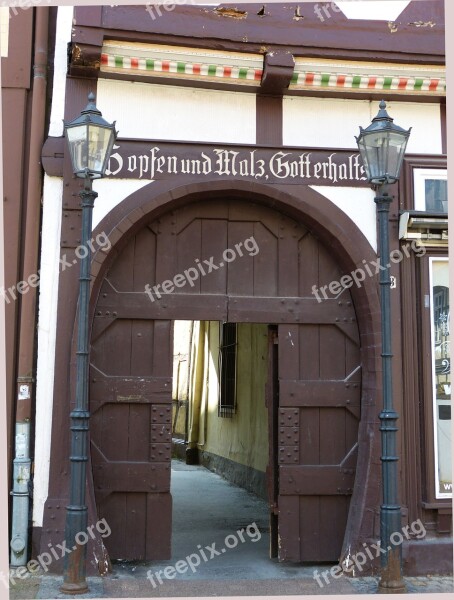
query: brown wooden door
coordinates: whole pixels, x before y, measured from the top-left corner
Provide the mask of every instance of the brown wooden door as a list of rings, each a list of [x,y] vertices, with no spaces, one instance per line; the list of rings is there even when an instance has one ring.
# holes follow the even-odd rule
[[[271,395],[279,400],[273,436],[277,459],[270,460],[271,477],[279,486],[270,497],[275,526],[278,520],[278,558],[292,561],[337,560],[341,549],[355,472],[360,390],[359,337],[352,300],[348,289],[340,298],[317,301],[312,292],[312,285],[325,285],[342,277],[335,259],[308,229],[274,209],[237,199],[213,200],[190,203],[148,224],[131,239],[105,276],[95,310],[92,338],[90,390],[93,477],[99,518],[105,517],[113,530],[106,542],[111,558],[165,559],[170,557],[171,517],[170,475],[171,431],[172,319],[185,319],[278,324],[278,362],[279,390]],[[144,286],[160,284],[211,258],[218,267],[195,281],[151,301]],[[232,249],[252,236],[260,249],[257,253],[245,251],[227,265],[222,256],[226,248]]]
[[[268,329],[268,372],[265,393],[265,399],[268,415],[268,446],[269,458],[266,473],[269,506],[270,524],[270,557],[275,558],[279,556],[279,512],[278,508],[279,488],[278,438],[279,426],[278,420],[279,402],[278,396],[279,392],[278,371],[278,330],[276,326],[270,325]]]
[[[279,408],[278,413],[279,435],[278,445],[279,475],[279,534],[280,540],[279,559],[295,562],[337,561],[340,555],[345,532],[350,501],[355,479],[361,384],[357,328],[342,322],[346,327],[325,324],[279,325]]]
[[[133,304],[118,300],[113,307],[105,304],[114,290],[119,297],[127,292],[143,292],[144,286],[155,273],[155,235],[146,227],[125,249],[120,260],[115,263],[102,287],[93,324],[90,378],[91,438],[92,467],[98,516],[107,520],[112,532],[105,540],[110,557],[116,559],[145,560],[170,558],[172,500],[170,493],[172,360],[172,320],[137,319]]]

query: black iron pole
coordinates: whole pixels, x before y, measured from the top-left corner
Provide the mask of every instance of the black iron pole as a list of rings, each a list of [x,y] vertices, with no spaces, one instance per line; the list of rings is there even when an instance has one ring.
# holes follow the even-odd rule
[[[97,193],[92,190],[92,182],[88,174],[85,179],[84,189],[80,193],[82,209],[81,258],[79,284],[78,327],[76,391],[75,408],[71,413],[70,498],[66,513],[65,541],[66,547],[71,553],[65,553],[64,574],[64,582],[60,588],[61,592],[68,594],[81,594],[88,591],[86,576],[86,547],[84,534],[87,530],[88,510],[86,503],[86,469],[88,457],[89,408],[88,401],[89,337],[89,312],[91,251],[89,243],[92,230],[92,212]],[[79,532],[83,537],[79,541]]]
[[[381,550],[386,549],[385,553],[381,552],[381,574],[378,589],[379,593],[405,593],[406,588],[402,575],[402,551],[401,544],[393,542],[393,533],[401,531],[402,526],[401,517],[401,507],[398,501],[398,488],[397,423],[398,415],[393,406],[392,373],[391,307],[390,291],[391,287],[390,268],[389,233],[389,212],[392,199],[386,191],[386,186],[382,186],[378,191],[375,201],[377,208],[379,228],[380,275],[379,279],[380,287],[381,311],[382,356],[383,408],[379,415],[381,436],[382,486],[382,502],[380,510],[380,539]]]

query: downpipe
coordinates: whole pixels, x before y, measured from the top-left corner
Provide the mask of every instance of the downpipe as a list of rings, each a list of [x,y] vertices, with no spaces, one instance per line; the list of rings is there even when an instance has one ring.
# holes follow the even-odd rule
[[[28,533],[29,511],[29,489],[31,462],[30,455],[30,422],[24,422],[20,423],[16,423],[15,438],[15,458],[13,462],[13,490],[10,492],[13,497],[12,536],[10,547],[11,551],[10,558],[10,563],[12,567],[24,566],[27,562]],[[29,389],[29,385],[22,385],[22,390]]]

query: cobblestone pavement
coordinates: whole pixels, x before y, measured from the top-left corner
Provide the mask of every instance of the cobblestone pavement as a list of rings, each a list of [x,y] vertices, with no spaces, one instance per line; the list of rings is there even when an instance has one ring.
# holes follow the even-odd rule
[[[429,576],[424,577],[408,577],[404,578],[407,586],[407,593],[445,593],[454,592],[453,577]],[[361,578],[350,579],[350,581],[355,590],[355,593],[362,593],[367,594],[376,592],[378,583],[378,578],[372,577],[363,577]]]
[[[189,466],[177,461],[172,462],[172,493],[174,500],[174,512],[171,560],[129,563],[122,561],[113,561],[113,572],[105,577],[88,578],[90,593],[78,598],[129,598],[233,596],[322,595],[343,594],[376,594],[378,581],[375,577],[352,578],[345,576],[338,579],[330,578],[330,584],[319,585],[313,575],[330,567],[295,565],[269,559],[269,510],[266,502],[199,466]],[[157,582],[156,574],[197,550],[198,546],[209,546],[216,541],[216,548],[221,548],[227,536],[231,536],[240,528],[245,528],[254,522],[261,536],[245,537],[244,543],[239,543],[221,555],[200,564],[193,572],[189,570],[173,579],[163,579],[161,584]],[[63,577],[47,574],[16,581],[10,592],[10,600],[70,598],[58,592]],[[452,577],[406,577],[408,593],[453,592]]]
[[[359,594],[377,594],[378,579],[373,577],[349,578],[333,581],[330,585],[322,588],[314,582],[313,578],[308,576],[285,580],[281,579],[255,580],[251,579],[223,580],[168,581],[165,585],[154,589],[143,575],[133,572],[127,576],[114,573],[103,578],[88,578],[90,592],[77,598],[142,598],[165,597],[210,597],[235,595],[240,596],[311,595],[340,594],[350,595]],[[48,575],[36,576],[18,582],[10,588],[10,600],[23,600],[30,599],[47,600],[62,599],[72,597],[59,593],[59,587],[62,582],[62,577]],[[405,577],[408,593],[454,593],[452,577],[428,576],[426,577]]]

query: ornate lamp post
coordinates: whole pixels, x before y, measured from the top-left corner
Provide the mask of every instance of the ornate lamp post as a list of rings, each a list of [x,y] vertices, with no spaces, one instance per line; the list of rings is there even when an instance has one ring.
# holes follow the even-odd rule
[[[379,237],[379,249],[381,264],[387,268],[380,271],[380,289],[382,352],[383,406],[380,417],[383,502],[380,508],[380,546],[387,551],[381,554],[381,575],[379,585],[379,593],[398,593],[405,592],[405,584],[402,578],[402,549],[400,545],[393,545],[391,537],[393,533],[400,530],[402,526],[402,516],[398,496],[397,457],[397,422],[398,416],[393,405],[392,374],[391,316],[391,302],[390,293],[391,285],[389,257],[389,208],[393,197],[388,195],[388,186],[398,180],[411,128],[407,131],[396,125],[386,111],[386,104],[382,99],[379,112],[367,129],[360,128],[360,134],[356,139],[369,182],[376,193],[375,202],[377,206]]]
[[[386,266],[386,270],[380,270],[380,279],[382,359],[383,408],[379,416],[380,422],[382,457],[382,502],[380,510],[380,526],[381,548],[387,551],[381,554],[381,574],[378,591],[382,593],[405,593],[405,585],[402,575],[402,553],[400,545],[393,545],[391,538],[393,533],[401,530],[401,508],[398,501],[397,444],[397,423],[398,415],[393,407],[391,321],[389,245],[389,210],[392,198],[388,193],[388,186],[398,181],[405,152],[411,130],[406,130],[394,124],[386,109],[386,103],[382,100],[379,112],[367,129],[360,128],[360,135],[356,139],[369,182],[376,193],[375,201],[377,208],[379,227],[379,251],[382,266]]]
[[[78,177],[84,179],[84,188],[80,193],[82,209],[82,221],[81,244],[84,249],[84,255],[81,259],[79,284],[76,394],[75,407],[71,414],[70,499],[66,514],[65,540],[67,549],[75,549],[69,554],[65,554],[64,581],[60,589],[65,594],[80,594],[88,591],[86,579],[86,543],[79,543],[79,532],[86,532],[88,512],[85,499],[86,483],[86,465],[88,457],[88,431],[89,427],[88,382],[89,357],[88,320],[90,285],[91,250],[89,243],[92,230],[92,211],[97,193],[92,190],[92,180],[104,176],[108,161],[116,138],[115,123],[110,124],[102,118],[101,113],[95,105],[95,96],[89,93],[88,104],[79,117],[64,125],[74,174]]]

